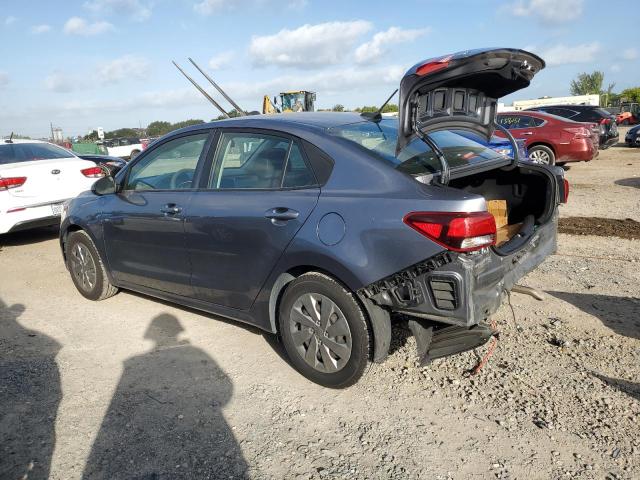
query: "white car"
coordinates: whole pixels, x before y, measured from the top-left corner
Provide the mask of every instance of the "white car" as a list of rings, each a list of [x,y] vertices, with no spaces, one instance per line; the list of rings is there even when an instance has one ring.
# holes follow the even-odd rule
[[[128,138],[117,138],[105,140],[102,144],[106,146],[110,156],[119,157],[125,159],[134,159],[144,148],[144,147],[140,139],[127,137]]]
[[[0,139],[0,234],[59,223],[63,202],[76,196],[80,193],[90,189],[96,179],[105,176],[104,170],[91,161],[81,159],[69,151],[50,143],[41,141]]]

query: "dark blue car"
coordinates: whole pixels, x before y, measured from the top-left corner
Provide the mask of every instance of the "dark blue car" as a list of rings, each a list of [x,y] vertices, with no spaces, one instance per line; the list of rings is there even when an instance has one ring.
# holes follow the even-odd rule
[[[171,133],[153,144],[113,177],[106,177],[65,206],[60,238],[66,264],[80,293],[90,300],[102,300],[124,288],[258,326],[279,336],[293,365],[309,379],[329,387],[344,387],[357,382],[369,360],[382,361],[389,352],[392,320],[407,319],[418,341],[418,354],[422,362],[483,345],[494,333],[487,321],[510,288],[556,249],[557,207],[566,192],[561,169],[511,159],[452,131],[463,129],[491,139],[497,98],[525,86],[544,64],[537,56],[518,50],[504,49],[467,52],[420,63],[408,71],[401,84],[399,120],[363,117],[353,113],[310,113],[250,116],[199,125]],[[492,199],[505,207],[502,213],[487,211]]]

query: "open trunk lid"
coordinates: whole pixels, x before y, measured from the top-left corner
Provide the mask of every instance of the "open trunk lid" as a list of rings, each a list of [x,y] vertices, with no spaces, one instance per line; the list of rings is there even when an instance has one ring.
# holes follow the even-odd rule
[[[489,142],[494,131],[497,99],[528,86],[533,76],[545,66],[545,62],[538,56],[522,50],[502,48],[469,50],[423,61],[410,68],[401,80],[399,98],[399,132],[396,150],[396,155],[420,133],[424,134],[436,130],[467,130],[482,135]]]

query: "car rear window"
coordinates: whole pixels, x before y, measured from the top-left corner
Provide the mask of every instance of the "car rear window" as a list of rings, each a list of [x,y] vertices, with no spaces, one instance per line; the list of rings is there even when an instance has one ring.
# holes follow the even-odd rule
[[[46,160],[75,157],[73,154],[66,150],[51,144],[45,143],[17,143],[13,144],[6,144],[0,145],[0,164],[18,163],[39,160]]]
[[[398,119],[384,119],[379,122],[364,121],[330,128],[329,133],[349,141],[390,163],[397,169],[405,173],[415,176],[421,176],[440,172],[441,168],[438,158],[428,145],[419,139],[414,139],[396,156],[395,151],[398,135]],[[442,151],[450,168],[455,169],[495,160],[501,160],[505,158],[495,151],[469,138],[450,131],[443,130],[428,134]]]

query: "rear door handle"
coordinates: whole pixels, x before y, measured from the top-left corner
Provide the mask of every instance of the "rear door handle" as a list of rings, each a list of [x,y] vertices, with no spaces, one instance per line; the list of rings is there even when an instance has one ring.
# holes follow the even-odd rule
[[[173,203],[169,203],[164,206],[159,210],[166,215],[174,215],[179,214],[182,210],[182,208]]]
[[[264,215],[264,216],[269,219],[277,221],[287,221],[297,219],[299,215],[299,212],[295,210],[283,207],[277,207],[267,210]]]
[[[523,132],[522,135],[533,135],[533,132]]]

